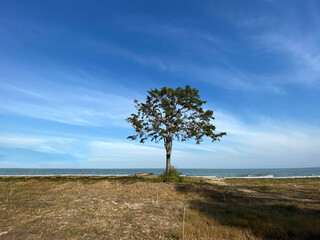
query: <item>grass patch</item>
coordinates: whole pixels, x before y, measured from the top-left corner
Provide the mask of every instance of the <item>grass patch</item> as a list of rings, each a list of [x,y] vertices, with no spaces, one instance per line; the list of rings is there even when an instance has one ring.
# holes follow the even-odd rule
[[[182,177],[178,171],[178,170],[172,167],[170,171],[167,173],[165,173],[165,172],[159,175],[157,179],[159,183],[160,182],[175,183],[183,182],[183,178]]]
[[[126,215],[125,217],[126,221],[130,221],[128,222],[132,221],[133,218],[132,215]]]
[[[185,239],[199,239],[203,240],[218,239],[320,239],[320,207],[320,179],[221,179],[216,182],[210,179],[185,177],[182,183],[166,183],[158,182],[158,177],[97,177],[93,176],[77,177],[68,176],[64,177],[21,178],[11,179],[0,178],[0,232],[8,231],[5,236],[6,239],[33,239],[39,236],[44,239],[182,239],[182,219],[183,209],[186,205]],[[250,189],[251,191],[239,191],[242,189]],[[222,182],[229,185],[217,184]],[[292,189],[296,190],[292,196]],[[13,187],[13,191],[10,197],[10,192]]]

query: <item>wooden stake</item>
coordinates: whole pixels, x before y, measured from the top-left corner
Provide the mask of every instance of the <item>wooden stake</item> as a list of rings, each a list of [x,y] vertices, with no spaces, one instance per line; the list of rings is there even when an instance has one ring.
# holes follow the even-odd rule
[[[184,240],[184,228],[185,220],[186,206],[184,206],[183,219],[183,238],[182,239]]]
[[[158,186],[157,189],[157,205],[158,203],[158,199],[159,197],[158,194],[159,196],[158,191]]]

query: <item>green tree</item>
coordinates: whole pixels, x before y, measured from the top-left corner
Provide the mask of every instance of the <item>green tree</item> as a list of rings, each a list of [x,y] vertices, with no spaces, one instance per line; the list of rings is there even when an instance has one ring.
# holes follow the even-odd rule
[[[204,110],[202,106],[207,102],[200,100],[199,91],[198,90],[188,85],[184,88],[179,87],[175,89],[164,87],[160,90],[156,89],[148,91],[146,102],[139,102],[138,100],[134,100],[137,110],[137,114],[131,114],[131,116],[126,119],[132,125],[135,130],[136,134],[128,137],[130,139],[135,140],[140,137],[140,143],[144,143],[148,139],[157,142],[163,140],[166,151],[166,174],[171,170],[171,162],[172,144],[174,139],[181,141],[185,141],[192,138],[199,144],[204,136],[211,138],[213,142],[220,139],[223,135],[227,135],[225,132],[215,133],[216,127],[210,122],[215,119],[212,110]]]

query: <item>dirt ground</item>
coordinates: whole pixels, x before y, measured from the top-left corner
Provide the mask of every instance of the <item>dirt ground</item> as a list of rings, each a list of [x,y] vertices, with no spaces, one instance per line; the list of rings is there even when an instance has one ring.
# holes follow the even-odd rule
[[[235,180],[188,178],[182,183],[159,183],[152,177],[17,177],[1,177],[0,182],[0,239],[143,239],[182,239],[184,233],[185,239],[320,239],[320,178],[303,180],[293,179],[286,183],[272,180]],[[301,196],[296,191],[294,196],[290,190],[292,186],[302,192]],[[183,234],[183,212],[186,206],[185,225]]]

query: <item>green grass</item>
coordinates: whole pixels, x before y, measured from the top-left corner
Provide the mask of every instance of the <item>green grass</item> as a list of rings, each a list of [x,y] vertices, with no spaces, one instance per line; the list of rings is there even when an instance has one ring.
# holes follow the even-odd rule
[[[165,172],[159,175],[157,179],[158,182],[176,183],[184,181],[183,180],[183,179],[178,171],[178,170],[173,167],[172,167],[170,171],[167,173],[165,173]]]

